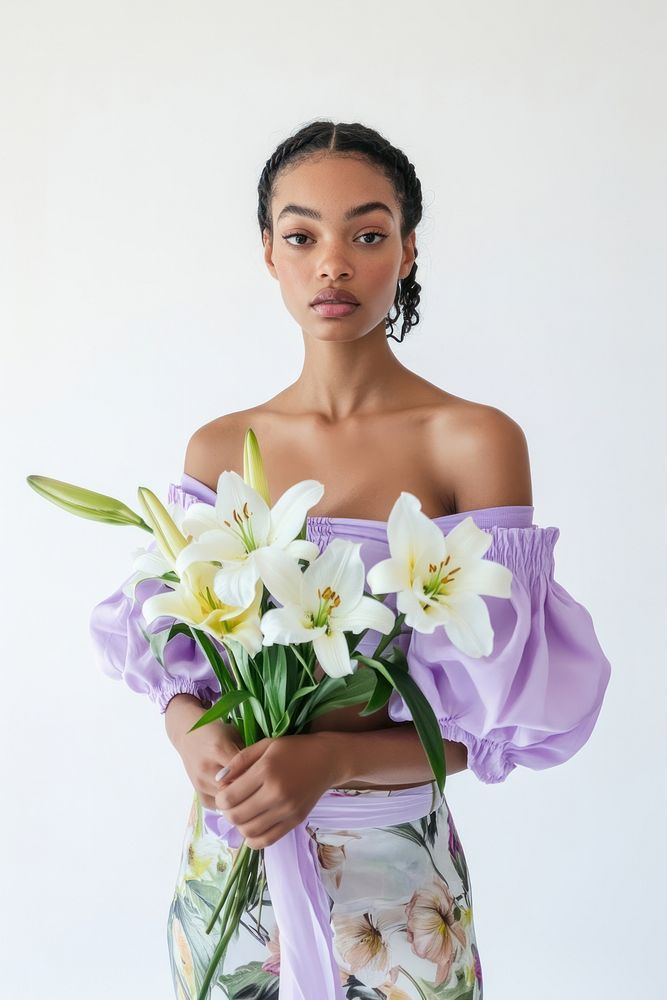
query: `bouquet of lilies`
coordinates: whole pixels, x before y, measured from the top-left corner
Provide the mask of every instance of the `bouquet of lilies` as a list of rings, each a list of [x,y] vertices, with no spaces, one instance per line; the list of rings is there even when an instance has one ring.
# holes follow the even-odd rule
[[[506,566],[482,558],[493,539],[467,516],[446,535],[422,510],[418,497],[402,491],[386,521],[390,557],[365,570],[359,543],[335,538],[322,551],[305,537],[307,511],[322,498],[324,487],[316,479],[294,483],[272,506],[257,439],[249,427],[244,440],[244,476],[224,470],[219,477],[215,507],[199,501],[184,510],[174,503],[168,511],[152,491],[140,486],[137,494],[143,517],[112,497],[43,476],[27,476],[28,484],[41,495],[78,516],[114,524],[131,524],[153,533],[154,545],[138,553],[126,589],[131,597],[140,580],[158,578],[168,589],[144,600],[141,611],[147,624],[164,615],[175,621],[158,633],[145,633],[155,656],[162,665],[165,645],[178,633],[191,635],[209,661],[220,685],[220,696],[191,729],[222,719],[237,726],[247,746],[262,738],[303,733],[317,715],[357,703],[363,716],[383,709],[395,689],[408,707],[440,792],[446,780],[444,745],[433,709],[410,674],[404,652],[396,645],[384,653],[404,625],[428,635],[442,625],[452,643],[469,656],[480,657],[492,652],[493,632],[487,606],[480,595],[510,597],[512,573]],[[242,843],[207,929],[210,933],[221,913],[221,934],[199,995],[203,999],[245,909],[256,904],[264,889],[263,852]],[[356,647],[368,628],[382,635],[372,656],[363,655]],[[396,594],[397,615],[383,602],[388,593]],[[319,663],[323,675],[316,680],[315,664]]]

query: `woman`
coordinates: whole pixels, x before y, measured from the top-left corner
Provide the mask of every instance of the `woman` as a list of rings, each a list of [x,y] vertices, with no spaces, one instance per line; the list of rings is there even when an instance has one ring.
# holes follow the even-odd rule
[[[429,636],[406,632],[399,637],[413,674],[433,705],[444,738],[448,776],[469,767],[482,782],[503,781],[517,764],[540,769],[565,761],[587,741],[599,713],[610,670],[587,611],[553,579],[553,549],[559,530],[534,526],[528,449],[518,423],[496,408],[454,396],[413,373],[396,359],[386,339],[402,316],[399,342],[418,320],[416,227],[422,216],[421,185],[407,157],[371,128],[323,121],[310,124],[281,144],[267,162],[259,182],[259,222],[267,268],[279,284],[284,303],[304,335],[304,364],[298,379],[271,399],[248,410],[227,414],[199,429],[189,441],[181,483],[170,485],[169,501],[186,508],[195,501],[215,503],[218,478],[223,469],[242,473],[243,436],[250,426],[258,436],[273,498],[306,477],[324,483],[326,497],[307,519],[307,536],[323,549],[333,536],[360,541],[367,569],[388,555],[386,519],[401,490],[416,494],[424,512],[447,532],[468,514],[493,537],[487,556],[513,571],[512,600],[487,599],[495,634],[493,654],[474,661],[451,646],[442,628]],[[329,997],[406,999],[437,995],[470,1000],[482,999],[482,975],[474,928],[471,884],[462,847],[445,800],[432,802],[410,822],[325,825],[307,819],[324,793],[336,788],[346,809],[392,797],[391,806],[434,787],[429,766],[406,707],[396,694],[379,714],[359,716],[357,706],[321,715],[306,734],[263,741],[244,750],[236,728],[221,724],[187,732],[218,694],[217,681],[193,642],[181,635],[168,643],[163,669],[151,655],[140,614],[140,601],[162,588],[154,581],[143,582],[133,603],[120,589],[95,608],[90,625],[106,671],[149,695],[165,714],[167,731],[196,790],[167,929],[176,997],[195,998],[218,936],[204,932],[237,848],[217,834],[215,816],[223,816],[253,848],[268,847],[305,822],[327,896],[335,974]],[[281,980],[281,931],[267,888],[261,908],[249,913],[228,951],[217,981],[228,997],[277,999]],[[290,958],[290,969],[301,960],[305,979],[323,958],[314,954]],[[304,982],[290,985],[289,995],[319,1000]],[[379,635],[368,632],[363,643],[372,650]]]

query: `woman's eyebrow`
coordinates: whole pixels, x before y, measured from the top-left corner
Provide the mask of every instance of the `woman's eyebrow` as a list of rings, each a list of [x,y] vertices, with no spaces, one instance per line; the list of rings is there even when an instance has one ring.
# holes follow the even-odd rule
[[[344,221],[348,221],[359,216],[366,214],[372,211],[383,211],[393,217],[392,211],[385,203],[378,201],[371,201],[346,210],[344,214]],[[282,217],[288,214],[293,214],[316,220],[322,220],[322,215],[318,210],[291,203],[285,206],[280,212],[276,221],[280,221]]]

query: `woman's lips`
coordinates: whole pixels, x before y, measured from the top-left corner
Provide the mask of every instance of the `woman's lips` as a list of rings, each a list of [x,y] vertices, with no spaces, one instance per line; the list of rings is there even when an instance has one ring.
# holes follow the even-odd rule
[[[327,317],[340,317],[348,315],[356,309],[358,304],[354,304],[346,302],[335,302],[331,301],[317,303],[311,307],[321,315]]]

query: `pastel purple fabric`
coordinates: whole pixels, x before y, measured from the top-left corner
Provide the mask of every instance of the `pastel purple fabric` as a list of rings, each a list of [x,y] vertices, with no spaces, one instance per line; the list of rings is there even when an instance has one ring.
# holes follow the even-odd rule
[[[466,744],[469,767],[483,783],[502,782],[518,764],[537,770],[560,764],[575,754],[589,738],[600,711],[610,676],[610,663],[600,646],[589,611],[554,579],[554,549],[560,529],[533,525],[533,506],[523,505],[484,508],[435,518],[445,534],[464,518],[471,515],[478,526],[491,534],[492,542],[484,557],[508,566],[513,574],[510,599],[485,597],[494,631],[494,648],[486,658],[470,658],[454,647],[441,627],[428,636],[406,629],[396,640],[407,655],[410,671],[436,712],[443,738]],[[123,679],[132,690],[148,695],[164,713],[169,700],[178,693],[192,693],[208,705],[217,698],[220,689],[212,669],[194,641],[180,634],[166,645],[164,670],[152,654],[145,634],[166,627],[173,619],[159,618],[148,628],[141,614],[141,602],[150,595],[168,588],[163,582],[147,580],[138,585],[134,602],[124,595],[122,585],[93,608],[90,620],[91,637],[102,668],[110,676]],[[361,542],[361,555],[367,570],[389,554],[385,522],[366,519],[315,516],[307,518],[307,535],[322,551],[333,536]],[[169,483],[168,501],[186,508],[196,501],[215,504],[216,492],[184,472],[180,484]],[[393,693],[388,706],[389,717],[400,723],[412,718],[400,695]],[[359,648],[372,652],[380,634],[369,629]],[[386,601],[395,612],[395,597],[390,594]]]

